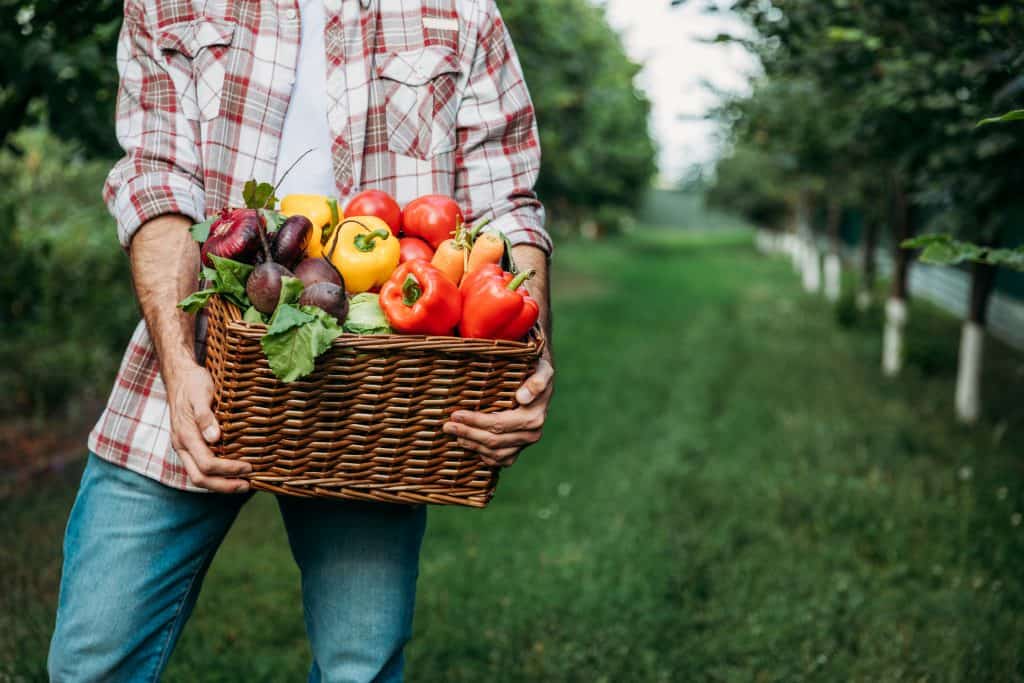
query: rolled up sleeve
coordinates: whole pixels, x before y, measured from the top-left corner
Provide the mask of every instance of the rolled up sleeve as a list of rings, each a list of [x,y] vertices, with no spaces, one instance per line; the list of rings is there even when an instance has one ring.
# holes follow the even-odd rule
[[[526,244],[536,246],[550,255],[553,245],[545,226],[545,211],[534,190],[540,168],[541,152],[533,105],[510,37],[493,0],[482,0],[478,20],[474,23],[479,33],[472,65],[457,117],[458,147],[456,151],[456,199],[466,210],[469,223],[488,217],[492,219],[491,227],[504,233],[513,245]]]
[[[126,249],[141,225],[163,214],[182,214],[196,221],[204,219],[205,199],[200,158],[197,142],[197,122],[185,116],[180,90],[190,87],[191,73],[187,60],[170,52],[165,55],[139,17],[140,8],[128,2],[117,51],[119,82],[116,123],[117,138],[125,153],[109,172],[104,188],[104,199],[117,224],[119,241]]]

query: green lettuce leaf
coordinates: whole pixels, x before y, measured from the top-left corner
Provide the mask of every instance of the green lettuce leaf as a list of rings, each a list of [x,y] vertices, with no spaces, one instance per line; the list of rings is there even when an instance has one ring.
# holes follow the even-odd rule
[[[199,223],[194,224],[190,229],[190,234],[195,241],[200,243],[204,242],[208,239],[210,230],[213,223],[217,220],[217,216],[215,216]]]
[[[291,329],[313,321],[315,317],[290,304],[283,304],[278,306],[271,318],[267,334],[270,335],[283,333]]]
[[[217,289],[209,288],[195,292],[184,299],[177,306],[189,314],[195,314],[206,305],[211,297],[217,293]]]
[[[314,368],[316,358],[325,352],[342,332],[341,328],[334,319],[319,309],[302,306],[302,310],[294,309],[297,314],[308,316],[308,321],[288,327],[282,331],[274,332],[274,324],[260,342],[273,372],[283,382],[292,382],[311,373]],[[294,313],[283,313],[288,318],[280,317],[280,325],[284,325],[286,320],[292,322],[297,319]],[[294,308],[288,305],[281,308]]]
[[[231,300],[241,308],[245,309],[251,304],[245,292],[245,282],[254,269],[253,266],[210,254],[216,274],[213,280],[213,288],[220,294]]]
[[[268,233],[271,234],[276,233],[284,223],[286,221],[286,217],[278,211],[271,209],[261,209],[259,213],[263,216],[266,223]]]
[[[380,307],[378,294],[366,292],[355,295],[350,299],[349,312],[343,326],[345,332],[357,334],[390,334],[392,330],[385,315]]]
[[[243,321],[256,324],[267,324],[267,318],[253,306],[249,306],[243,314]]]
[[[278,302],[278,306],[289,304],[296,304],[301,296],[304,289],[303,283],[297,278],[285,276],[281,280],[282,284]]]

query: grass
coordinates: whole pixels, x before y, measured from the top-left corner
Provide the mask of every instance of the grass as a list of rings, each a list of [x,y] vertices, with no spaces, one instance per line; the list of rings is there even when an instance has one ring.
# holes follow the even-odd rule
[[[566,245],[558,253],[556,279],[558,390],[543,441],[505,475],[489,510],[432,509],[422,562],[414,640],[407,652],[410,681],[1024,681],[1024,578],[1024,479],[1018,451],[1024,431],[1024,357],[994,345],[986,361],[989,417],[974,429],[951,422],[957,324],[926,306],[913,309],[908,372],[897,382],[884,381],[877,368],[880,351],[877,312],[840,326],[831,307],[804,295],[786,261],[756,256],[748,234],[663,232],[592,245]],[[260,494],[244,511],[213,565],[194,617],[172,659],[167,681],[302,681],[308,661],[295,571],[272,499]],[[60,533],[75,489],[72,471],[0,507],[0,680],[41,680],[58,574]]]

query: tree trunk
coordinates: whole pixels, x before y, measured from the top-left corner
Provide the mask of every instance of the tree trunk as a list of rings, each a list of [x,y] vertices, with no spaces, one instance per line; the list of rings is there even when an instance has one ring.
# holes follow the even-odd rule
[[[903,364],[904,335],[907,318],[908,277],[912,254],[909,250],[903,249],[901,243],[912,235],[908,199],[902,186],[898,186],[895,192],[893,211],[893,224],[894,232],[893,257],[894,267],[891,290],[886,307],[886,317],[883,348],[883,371],[886,376],[893,377],[901,373]]]
[[[839,200],[835,198],[831,198],[828,205],[827,216],[827,229],[829,241],[829,250],[825,262],[825,283],[824,292],[827,299],[832,302],[838,301],[841,289],[841,258],[840,254],[841,242],[840,228],[841,230],[842,206]]]
[[[974,424],[981,415],[981,376],[988,305],[994,287],[996,267],[986,264],[974,264],[972,268],[971,285],[968,312],[962,330],[955,400],[957,419],[966,424]]]
[[[867,310],[873,304],[877,269],[876,262],[876,256],[879,227],[878,222],[869,216],[865,216],[864,233],[862,242],[861,265],[861,275],[857,302],[860,310]]]

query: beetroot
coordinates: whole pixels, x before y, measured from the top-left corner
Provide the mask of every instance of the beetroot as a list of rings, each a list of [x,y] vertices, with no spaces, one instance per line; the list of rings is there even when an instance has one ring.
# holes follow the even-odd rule
[[[224,209],[217,220],[212,224],[208,238],[201,247],[202,264],[212,266],[210,254],[250,264],[255,262],[261,247],[261,234],[265,228],[264,220],[256,209]]]
[[[349,302],[344,289],[332,283],[320,282],[307,287],[301,295],[298,304],[314,306],[323,310],[335,318],[339,324],[344,323],[349,307]]]
[[[344,287],[343,277],[332,264],[324,258],[316,257],[303,259],[294,270],[296,277],[300,279],[306,288],[321,282],[325,282]]]
[[[313,229],[312,224],[309,219],[301,215],[293,215],[285,220],[282,226],[274,233],[270,247],[273,260],[289,268],[293,268],[304,256],[306,247]]]

